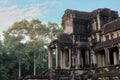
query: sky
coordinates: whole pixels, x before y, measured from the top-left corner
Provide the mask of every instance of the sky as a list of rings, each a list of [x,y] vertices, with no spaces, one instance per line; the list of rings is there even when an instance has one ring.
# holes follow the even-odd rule
[[[90,11],[100,8],[110,8],[110,9],[118,11],[119,15],[120,13],[120,0],[0,0],[0,35],[1,35],[3,30],[7,30],[14,22],[19,21],[23,19],[25,19],[30,20],[34,18],[34,19],[38,19],[42,21],[44,23],[50,22],[54,22],[60,24],[61,24],[61,18],[64,13],[65,10],[68,9],[72,9],[77,10],[90,12]]]

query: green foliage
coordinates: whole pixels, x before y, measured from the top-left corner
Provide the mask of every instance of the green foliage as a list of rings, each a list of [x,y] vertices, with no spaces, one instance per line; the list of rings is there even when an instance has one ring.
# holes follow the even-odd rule
[[[59,27],[57,23],[48,22],[47,27],[48,27],[48,31],[49,31],[48,35],[50,39],[55,39],[59,34],[63,32],[63,30],[60,26]]]
[[[34,71],[33,70],[34,66],[33,66],[35,63],[36,67],[36,74],[38,75],[47,68],[47,52],[44,47],[46,45],[53,39],[54,39],[63,31],[58,25],[58,24],[50,22],[47,25],[42,23],[41,21],[37,20],[34,19],[30,21],[30,22],[24,19],[18,22],[13,23],[13,24],[8,30],[4,31],[4,43],[3,45],[0,41],[0,79],[3,80],[15,80],[17,79],[19,74],[18,75],[20,68],[21,70],[21,76],[23,76],[23,77],[27,75],[33,75]],[[55,55],[53,58],[55,59]],[[21,65],[18,64],[20,63]]]
[[[15,59],[14,55],[6,53],[8,52],[6,47],[4,45],[3,46],[1,42],[0,47],[0,79],[3,80],[12,80],[17,78],[17,74],[14,73],[17,73],[18,69],[17,71],[16,61],[16,57]],[[13,75],[14,75],[14,76],[13,77]]]

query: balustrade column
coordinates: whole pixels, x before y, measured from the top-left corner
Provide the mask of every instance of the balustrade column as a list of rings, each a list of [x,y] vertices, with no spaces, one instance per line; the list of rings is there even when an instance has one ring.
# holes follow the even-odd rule
[[[109,58],[110,60],[109,55],[109,49],[105,48],[104,51],[105,49],[105,64],[108,65],[110,64],[110,62]]]

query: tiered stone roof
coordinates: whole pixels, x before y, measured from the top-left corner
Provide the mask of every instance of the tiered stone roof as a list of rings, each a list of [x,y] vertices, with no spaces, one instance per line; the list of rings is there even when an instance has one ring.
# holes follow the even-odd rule
[[[104,29],[103,30],[104,34],[115,31],[120,29],[120,18],[117,19],[112,21],[104,25]]]

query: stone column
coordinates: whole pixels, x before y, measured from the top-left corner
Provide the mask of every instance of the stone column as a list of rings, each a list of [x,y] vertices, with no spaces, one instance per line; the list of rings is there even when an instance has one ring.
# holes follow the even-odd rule
[[[78,58],[77,61],[77,68],[80,68],[80,58],[81,52],[79,48],[77,51],[78,52],[77,55],[78,53],[77,58]]]
[[[49,69],[52,68],[52,51],[49,47],[48,52],[48,67]]]
[[[85,63],[88,67],[89,63],[89,51],[87,49],[85,52],[85,56],[86,60],[85,59],[86,62]]]
[[[97,66],[100,67],[102,66],[102,60],[101,56],[103,55],[99,55],[101,54],[97,52],[96,55],[97,53]]]
[[[91,57],[91,66],[93,66],[94,67],[96,63],[97,63],[96,58],[95,52],[91,49],[90,51]]]
[[[60,63],[61,67],[62,69],[63,67],[63,62],[64,64],[63,59],[63,50],[61,50],[60,53],[60,61],[61,65]]]
[[[57,42],[56,49],[56,68],[59,69],[60,67],[60,48]]]
[[[97,17],[98,29],[99,31],[101,29],[100,26],[101,28],[100,23],[100,17],[98,13]]]
[[[71,48],[69,48],[69,67],[71,67]]]
[[[73,50],[71,47],[71,70],[73,68],[74,62]]]
[[[75,58],[72,52],[71,59],[71,68],[74,68],[75,66]]]
[[[118,44],[118,64],[120,64],[120,44]]]
[[[62,56],[63,54],[62,58],[63,64],[62,63],[64,69],[66,67],[65,64],[65,49],[63,49],[63,53]]]
[[[50,70],[49,77],[50,75],[49,79],[50,77],[50,80],[52,80],[52,49],[50,48],[48,48],[48,67]]]
[[[117,58],[118,60],[117,56],[117,53],[114,49],[113,53],[114,63],[115,66],[117,63]]]
[[[72,69],[75,68],[75,52],[76,54],[75,49],[75,35],[73,35],[73,41],[71,54],[71,67]]]
[[[110,60],[109,55],[109,49],[105,48],[104,51],[105,49],[105,64],[108,65],[110,64],[110,62],[109,58]]]

